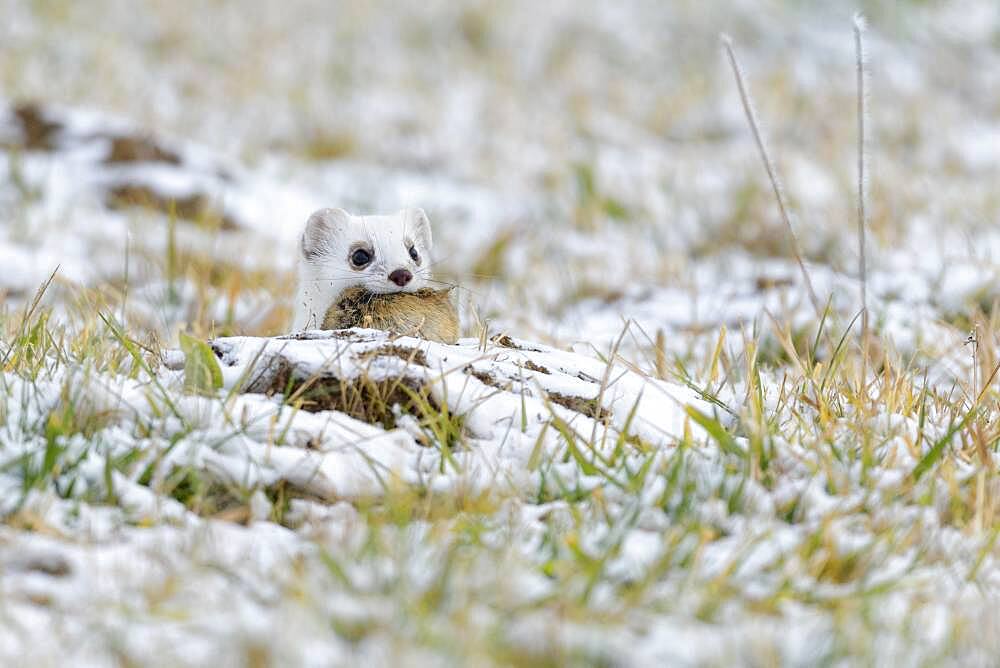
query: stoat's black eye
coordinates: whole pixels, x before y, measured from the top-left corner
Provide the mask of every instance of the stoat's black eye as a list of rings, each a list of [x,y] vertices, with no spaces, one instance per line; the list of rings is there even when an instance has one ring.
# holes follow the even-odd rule
[[[411,246],[409,249],[409,255],[413,261],[419,263],[420,261],[420,257],[417,250],[415,246]]]
[[[351,262],[354,266],[359,268],[368,265],[372,260],[372,253],[363,248],[359,248],[352,253],[350,257]]]

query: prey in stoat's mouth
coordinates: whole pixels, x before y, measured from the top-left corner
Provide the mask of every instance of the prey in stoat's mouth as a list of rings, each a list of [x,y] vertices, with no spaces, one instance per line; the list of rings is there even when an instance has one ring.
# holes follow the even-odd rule
[[[413,293],[403,292],[380,294],[373,294],[362,288],[355,287],[344,291],[326,312],[322,329],[338,329],[357,327],[386,330],[405,335],[415,336],[444,343],[455,343],[459,334],[457,315],[449,297],[450,289],[439,290],[423,289]]]
[[[422,209],[409,208],[387,216],[353,216],[340,209],[322,209],[311,215],[302,234],[299,264],[299,283],[292,326],[297,331],[316,328],[374,327],[451,343],[457,336],[457,315],[447,296],[449,290],[431,290],[430,255],[432,240],[429,220]]]

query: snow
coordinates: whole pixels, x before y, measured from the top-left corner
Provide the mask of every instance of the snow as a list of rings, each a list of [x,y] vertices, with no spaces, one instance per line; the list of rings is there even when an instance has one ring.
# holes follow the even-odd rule
[[[873,414],[813,386],[831,362],[824,337],[838,341],[859,311],[854,201],[853,53],[847,9],[736,2],[723,15],[701,5],[550,2],[331,5],[313,0],[277,5],[155,3],[139,14],[116,0],[57,9],[0,0],[5,36],[0,123],[0,284],[6,310],[0,381],[0,663],[15,665],[409,665],[517,662],[648,664],[990,664],[998,649],[995,453],[963,430],[937,467],[915,481],[914,470],[968,406],[974,363],[984,383],[993,365],[1000,203],[995,193],[998,8],[989,2],[873,8],[869,20],[874,140],[868,296],[872,321],[902,375],[872,391]],[[440,280],[457,283],[464,338],[453,347],[376,331],[285,333],[297,237],[308,213],[328,204],[371,213],[422,205],[432,220]],[[734,35],[791,198],[812,284],[829,311],[822,334],[761,170],[715,39],[722,30]],[[436,411],[427,416],[396,395],[374,419],[326,397],[282,395],[285,381],[328,389],[404,382]],[[226,229],[140,207],[109,208],[108,189],[138,187],[167,199],[201,196],[232,223]],[[194,392],[186,386],[179,330],[208,341],[222,373],[222,388]],[[57,340],[18,347],[19,313],[58,266],[46,298]],[[33,99],[60,127],[46,148],[24,148],[12,106]],[[114,137],[150,140],[179,160],[104,162]],[[125,354],[98,313],[139,344],[142,364]],[[691,417],[700,414],[718,422],[734,439],[726,448]],[[816,366],[787,361],[785,334]],[[982,410],[993,425],[997,412],[992,389]],[[977,325],[979,359],[964,341]],[[750,378],[750,341],[761,365]]]

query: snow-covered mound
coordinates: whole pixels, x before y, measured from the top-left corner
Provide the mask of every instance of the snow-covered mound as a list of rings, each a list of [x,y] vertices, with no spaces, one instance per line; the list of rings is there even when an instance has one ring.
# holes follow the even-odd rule
[[[687,435],[702,433],[696,422],[692,428],[691,411],[710,416],[713,409],[690,389],[653,378],[618,360],[610,364],[591,357],[513,339],[505,335],[486,342],[468,339],[452,346],[370,330],[345,330],[272,338],[237,337],[212,340],[211,347],[220,362],[224,388],[234,392],[268,395],[299,407],[283,425],[287,447],[309,448],[294,462],[296,485],[326,499],[376,495],[393,475],[413,484],[428,480],[437,490],[460,486],[484,492],[494,485],[518,490],[537,489],[538,481],[528,464],[532,456],[556,460],[574,446],[566,439],[567,433],[598,447],[578,455],[593,463],[610,456],[624,439],[651,448],[671,447]],[[457,443],[428,448],[442,435],[431,427],[443,414],[455,423]],[[249,454],[254,462],[270,461],[287,476],[281,462],[288,448],[273,448]],[[456,474],[433,475],[443,468],[443,460],[450,462]],[[575,479],[576,462],[567,465],[567,479]],[[601,478],[594,479],[585,485],[601,485]],[[176,366],[181,357],[167,354]]]

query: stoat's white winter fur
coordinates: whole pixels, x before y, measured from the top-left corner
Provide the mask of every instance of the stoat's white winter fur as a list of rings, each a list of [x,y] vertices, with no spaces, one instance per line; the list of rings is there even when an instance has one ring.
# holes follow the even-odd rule
[[[295,331],[320,327],[327,309],[346,288],[361,286],[374,293],[413,292],[426,287],[430,277],[430,255],[432,239],[429,221],[423,210],[418,208],[404,209],[393,215],[379,216],[354,216],[340,209],[318,210],[310,216],[301,238],[299,264],[299,281],[294,310],[293,327]],[[361,266],[351,260],[365,257],[364,253],[355,255],[360,248],[370,256],[368,263]]]

